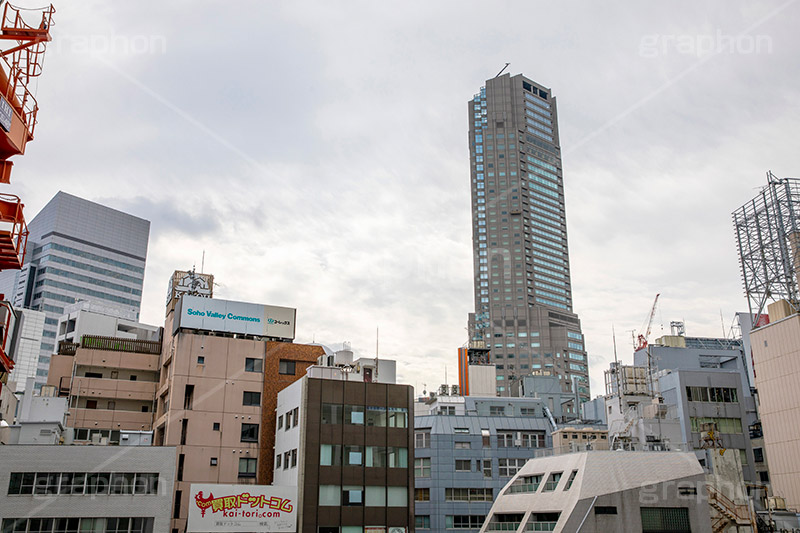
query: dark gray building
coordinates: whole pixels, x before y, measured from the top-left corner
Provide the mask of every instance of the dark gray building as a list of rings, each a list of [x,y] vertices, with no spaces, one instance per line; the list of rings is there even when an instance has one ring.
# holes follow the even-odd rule
[[[555,97],[549,89],[521,75],[503,75],[489,80],[468,104],[471,169],[475,313],[469,315],[471,342],[490,348],[490,361],[497,364],[497,394],[509,396],[511,382],[536,370],[560,377],[563,390],[570,391],[576,386],[582,400],[590,399],[586,352],[579,319],[573,311],[565,214],[563,179]]]

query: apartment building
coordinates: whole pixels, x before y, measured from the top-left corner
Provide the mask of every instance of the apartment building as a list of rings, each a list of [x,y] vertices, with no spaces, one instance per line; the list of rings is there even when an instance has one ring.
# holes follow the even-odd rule
[[[99,442],[120,443],[121,431],[153,431],[154,399],[158,383],[162,328],[139,323],[120,316],[116,309],[83,302],[70,308],[60,317],[57,327],[58,351],[51,357],[47,383],[57,391],[58,396],[68,398],[69,412],[66,424],[74,430],[74,441],[78,443]]]

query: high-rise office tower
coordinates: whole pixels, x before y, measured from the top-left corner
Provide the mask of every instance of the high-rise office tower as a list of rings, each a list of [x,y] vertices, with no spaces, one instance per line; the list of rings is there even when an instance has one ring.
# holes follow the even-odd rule
[[[46,382],[50,356],[55,350],[58,320],[64,312],[65,305],[84,300],[114,308],[122,318],[137,320],[140,308],[145,264],[149,237],[149,221],[59,191],[29,224],[28,252],[22,270],[15,272],[4,272],[0,277],[0,290],[14,306],[42,311],[46,314],[35,379],[37,390]]]
[[[489,360],[497,366],[497,394],[509,396],[521,376],[533,373],[559,375],[563,391],[574,392],[581,402],[590,398],[585,346],[579,320],[573,309],[565,213],[563,178],[555,98],[549,89],[521,75],[511,76],[507,74],[489,80],[468,104],[473,230],[475,312],[469,318],[470,344],[481,357],[481,349],[489,349]]]

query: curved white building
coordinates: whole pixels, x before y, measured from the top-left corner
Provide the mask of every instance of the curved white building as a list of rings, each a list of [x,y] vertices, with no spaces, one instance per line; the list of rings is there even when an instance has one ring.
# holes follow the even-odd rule
[[[496,531],[548,531],[578,533],[636,532],[648,533],[685,532],[712,532],[706,494],[704,471],[693,453],[663,452],[588,451],[577,453],[531,459],[499,494],[480,533]]]

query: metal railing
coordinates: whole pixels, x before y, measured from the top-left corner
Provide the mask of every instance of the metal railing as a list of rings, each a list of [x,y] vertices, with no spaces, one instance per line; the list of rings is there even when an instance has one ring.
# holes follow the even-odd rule
[[[123,339],[115,337],[98,336],[90,335],[82,335],[81,340],[80,347],[86,349],[92,349],[136,353],[156,355],[160,355],[162,346],[161,341],[152,341],[129,339]]]

